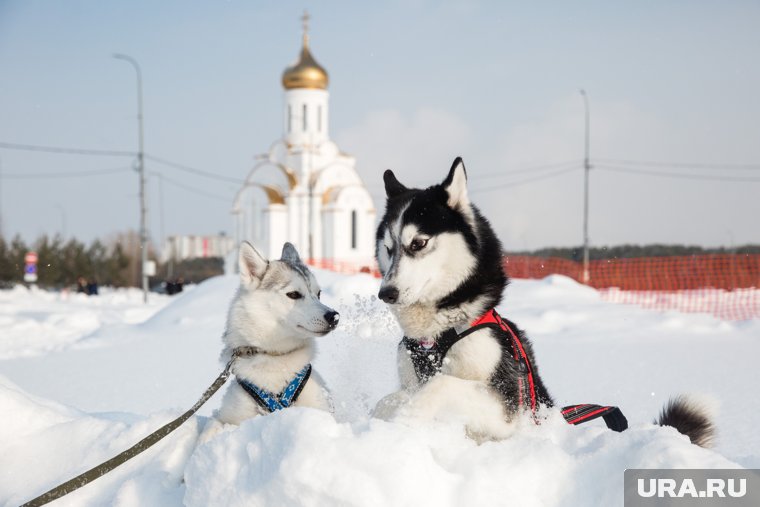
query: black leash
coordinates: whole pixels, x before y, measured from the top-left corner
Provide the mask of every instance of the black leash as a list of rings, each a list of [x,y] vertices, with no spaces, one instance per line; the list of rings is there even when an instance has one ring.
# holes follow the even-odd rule
[[[202,405],[222,387],[229,377],[233,360],[246,353],[236,350],[224,370],[191,408],[180,416],[147,436],[131,447],[103,463],[69,480],[33,499],[25,503],[20,507],[32,507],[41,506],[66,495],[86,485],[107,473],[151,447],[176,429],[198,411]]]

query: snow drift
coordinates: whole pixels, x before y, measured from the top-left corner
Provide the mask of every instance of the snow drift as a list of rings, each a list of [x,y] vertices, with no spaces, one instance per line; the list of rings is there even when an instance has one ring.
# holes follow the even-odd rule
[[[324,299],[342,313],[339,330],[318,340],[319,351],[315,366],[332,390],[336,403],[335,415],[308,409],[292,409],[231,427],[200,446],[197,439],[218,397],[175,433],[133,461],[60,501],[58,505],[367,505],[511,505],[532,506],[622,505],[622,472],[627,468],[689,467],[722,468],[760,466],[760,437],[756,434],[760,403],[751,393],[756,381],[754,359],[760,350],[758,321],[726,323],[705,315],[665,314],[603,302],[596,292],[562,277],[513,282],[499,311],[529,332],[545,382],[559,403],[584,402],[613,403],[622,407],[632,427],[621,435],[607,430],[601,421],[578,427],[569,426],[554,412],[538,427],[526,419],[513,439],[476,445],[456,425],[410,425],[369,419],[369,410],[379,398],[396,388],[395,349],[401,332],[384,306],[375,298],[378,282],[367,275],[347,276],[318,272]],[[234,277],[218,277],[172,299],[156,297],[146,309],[131,291],[100,299],[68,298],[20,288],[0,294],[0,407],[0,506],[19,504],[118,453],[189,407],[221,369],[218,357],[227,305],[238,283]],[[698,448],[671,428],[656,428],[650,422],[670,394],[690,391],[710,395],[724,405],[718,419],[719,441],[715,451]],[[27,326],[35,337],[25,343],[17,331]]]

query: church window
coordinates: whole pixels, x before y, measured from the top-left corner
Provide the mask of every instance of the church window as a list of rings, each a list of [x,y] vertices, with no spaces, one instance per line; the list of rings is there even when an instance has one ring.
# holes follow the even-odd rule
[[[288,107],[288,111],[287,128],[289,134],[292,130],[292,107],[289,103]]]
[[[317,123],[318,131],[321,132],[322,130],[322,105],[318,106],[318,114]]]
[[[351,210],[351,248],[355,250],[357,247],[357,214],[356,210]]]
[[[305,103],[303,106],[303,131],[306,131],[307,129],[307,106]]]

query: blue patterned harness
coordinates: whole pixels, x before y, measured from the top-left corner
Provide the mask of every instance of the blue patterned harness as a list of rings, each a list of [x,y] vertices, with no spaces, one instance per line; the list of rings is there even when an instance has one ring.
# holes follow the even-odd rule
[[[275,394],[270,392],[255,385],[247,380],[237,379],[238,384],[265,410],[271,413],[288,407],[295,403],[304,387],[311,374],[312,368],[311,364],[307,364],[288,384],[281,394]]]

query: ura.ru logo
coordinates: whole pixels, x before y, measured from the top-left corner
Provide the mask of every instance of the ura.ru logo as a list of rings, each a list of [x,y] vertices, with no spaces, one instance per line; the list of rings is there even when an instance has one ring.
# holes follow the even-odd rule
[[[706,479],[703,488],[699,490],[693,479],[687,478],[680,481],[670,478],[648,479],[638,478],[637,491],[639,496],[647,498],[656,497],[662,498],[666,497],[675,498],[724,498],[728,497],[739,498],[746,495],[746,479]]]

